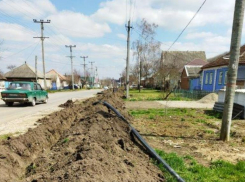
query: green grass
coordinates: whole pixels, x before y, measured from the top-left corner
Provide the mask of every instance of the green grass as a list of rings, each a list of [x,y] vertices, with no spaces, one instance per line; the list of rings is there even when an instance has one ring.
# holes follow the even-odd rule
[[[45,90],[49,93],[53,93],[60,92],[73,92],[77,91],[86,90],[85,88],[81,89],[77,89],[71,90],[73,89],[68,89],[54,90]]]
[[[158,150],[155,151],[175,170],[186,182],[221,182],[245,182],[245,161],[240,161],[236,164],[232,164],[221,160],[217,161],[211,163],[210,167],[206,167],[197,163],[191,156],[180,157],[174,153],[166,153],[162,151]],[[168,182],[173,182],[178,181],[168,173],[162,165],[158,165],[160,169],[164,172],[164,176]]]
[[[172,109],[167,109],[167,112],[165,112],[165,109],[148,109],[130,110],[130,114],[133,116],[138,118],[146,116],[166,116],[164,115],[171,116],[184,116],[188,115],[190,116],[195,115],[196,111],[194,109],[178,108],[174,109],[170,108]]]
[[[212,119],[216,119],[220,117],[220,113],[216,113],[216,112],[207,110],[203,113],[201,113],[197,110],[196,109],[182,108],[168,108],[165,112],[165,109],[139,109],[131,110],[129,111],[131,115],[137,118],[142,118],[147,117],[145,116],[151,117],[152,120],[152,116],[175,116],[179,116],[182,118],[187,119],[187,117],[195,119],[194,121],[197,123],[207,123],[209,122],[205,120]],[[208,111],[208,115],[207,113]]]
[[[159,100],[163,100],[168,93],[167,92],[163,92],[158,90],[154,90],[144,89],[140,92],[137,90],[130,90],[129,95],[130,93],[130,98],[126,100],[131,101],[150,101]],[[183,100],[187,101],[191,100],[191,99],[178,96],[180,95],[178,94],[173,94],[172,92],[168,98],[168,100]]]
[[[14,134],[3,134],[5,135],[0,135],[0,142],[2,140],[6,140]]]
[[[62,143],[67,143],[69,140],[69,138],[65,138]]]
[[[0,135],[0,141],[9,139],[10,138],[11,138],[20,134],[20,132],[16,132],[14,133],[10,133],[2,135]]]

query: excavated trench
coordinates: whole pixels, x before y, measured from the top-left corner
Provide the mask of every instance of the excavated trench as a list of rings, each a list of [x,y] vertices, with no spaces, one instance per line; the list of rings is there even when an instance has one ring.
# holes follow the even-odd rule
[[[72,102],[68,102],[62,105],[63,110],[53,113],[46,117],[38,121],[40,124],[37,128],[31,129],[25,134],[15,138],[9,138],[1,142],[0,147],[0,181],[23,181],[32,182],[65,181],[92,181],[96,182],[101,181],[140,181],[165,181],[162,172],[153,164],[151,159],[143,147],[135,142],[130,134],[130,129],[128,125],[117,117],[115,114],[102,105],[93,105],[93,103],[99,100],[106,101],[117,109],[128,121],[132,120],[126,110],[122,98],[122,93],[114,93],[107,91],[106,93],[98,95],[97,97],[86,100],[84,102],[75,104]]]

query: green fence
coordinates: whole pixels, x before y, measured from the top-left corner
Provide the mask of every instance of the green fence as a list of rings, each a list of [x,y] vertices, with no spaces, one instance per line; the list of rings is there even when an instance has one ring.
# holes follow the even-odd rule
[[[212,92],[197,90],[187,90],[175,89],[173,92],[175,96],[184,97],[189,98],[194,100],[198,100],[207,95],[211,93],[214,93]]]

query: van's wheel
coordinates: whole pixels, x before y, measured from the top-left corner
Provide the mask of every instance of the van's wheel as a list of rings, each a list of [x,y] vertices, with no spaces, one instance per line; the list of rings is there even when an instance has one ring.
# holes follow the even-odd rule
[[[6,105],[9,106],[13,106],[14,102],[6,102]]]
[[[35,106],[36,104],[36,98],[33,98],[32,103],[31,101],[31,106]]]
[[[46,96],[45,100],[43,101],[46,105],[48,101],[48,96]]]

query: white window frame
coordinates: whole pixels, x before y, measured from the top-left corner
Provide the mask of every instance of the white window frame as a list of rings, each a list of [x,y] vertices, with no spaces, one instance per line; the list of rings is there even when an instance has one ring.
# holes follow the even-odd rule
[[[211,73],[213,72],[209,73],[209,84],[212,84],[213,82],[213,73]]]
[[[219,73],[219,77],[218,84],[221,85],[222,84],[223,76],[223,71],[220,71]]]
[[[207,72],[205,76],[205,84],[208,84],[209,78],[208,80],[209,76],[209,72]]]

